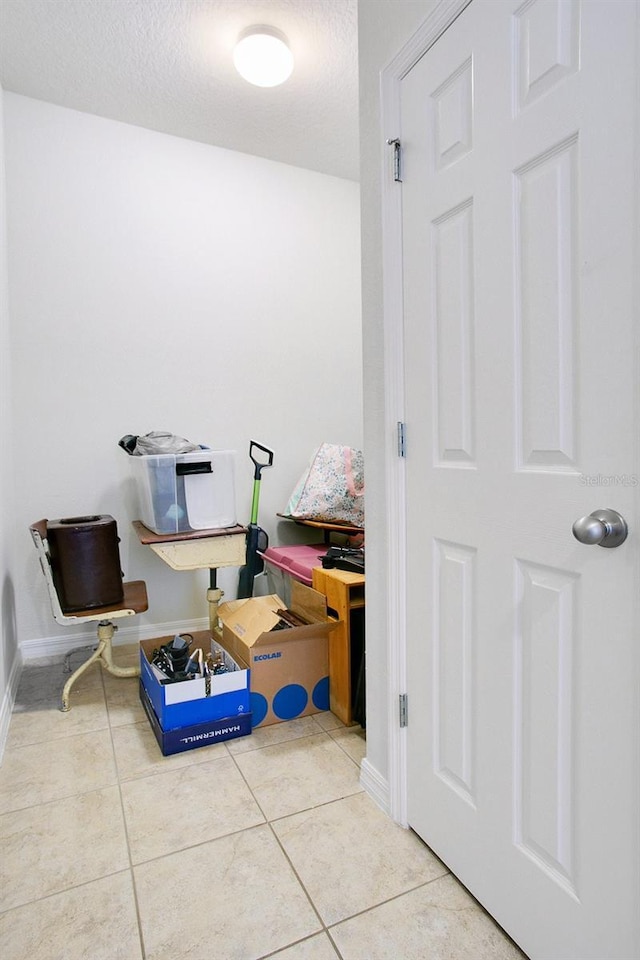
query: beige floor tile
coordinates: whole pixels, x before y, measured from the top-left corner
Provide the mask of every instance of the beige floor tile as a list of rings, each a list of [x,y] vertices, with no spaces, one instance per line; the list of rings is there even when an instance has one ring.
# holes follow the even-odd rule
[[[326,933],[321,933],[291,946],[273,955],[271,960],[337,960],[338,956],[329,938]]]
[[[312,735],[318,734],[318,729],[312,716],[301,718],[257,728],[253,730],[250,736],[238,738],[227,742],[228,751],[233,755],[246,752],[279,743]]]
[[[18,747],[77,735],[108,728],[108,718],[102,685],[94,685],[91,689],[76,687],[72,688],[70,703],[72,708],[65,713],[60,710],[59,703],[40,702],[13,714],[7,741],[7,748]]]
[[[0,915],[0,954],[4,960],[112,960],[141,960],[142,955],[136,917],[131,876],[127,871],[77,887]]]
[[[139,960],[143,957],[128,855],[133,857],[146,960],[255,960],[269,956],[283,960],[485,960],[522,960],[522,954],[416,837],[389,821],[363,792],[359,783],[359,765],[366,752],[364,730],[345,726],[330,712],[258,729],[248,737],[163,758],[139,701],[138,679],[118,679],[93,666],[72,689],[72,711],[63,715],[57,708],[63,680],[59,661],[29,665],[23,673],[0,774],[0,958],[7,960]],[[138,663],[137,643],[115,648],[115,662],[126,666]],[[177,914],[166,910],[166,891],[179,891],[186,908]],[[87,651],[73,655],[74,668]]]
[[[208,841],[264,822],[264,818],[232,759],[228,757],[221,758],[141,779],[131,780],[122,784],[122,794],[132,859],[135,864]]]
[[[264,748],[234,757],[268,820],[272,820],[350,795],[361,792],[358,767],[326,733]]]
[[[167,756],[163,756],[146,715],[144,722],[111,728],[117,765],[120,780],[125,780],[146,777],[152,774],[208,761],[215,757],[229,755],[224,742]]]
[[[88,661],[97,648],[97,623],[89,623],[86,628],[90,631],[95,631],[95,639],[91,643],[76,647],[69,651],[66,656],[62,657],[60,661],[63,667],[63,671],[67,676],[71,674]],[[96,659],[87,669],[78,681],[79,684],[83,684],[92,676],[97,677],[101,676],[102,668]]]
[[[92,652],[92,647],[85,647],[70,654],[68,665],[69,669],[65,669],[65,658],[60,655],[54,658],[29,661],[24,665],[17,693],[14,714],[25,708],[29,709],[35,702],[50,701],[51,705],[59,706],[64,685],[76,669],[89,659]],[[102,691],[102,669],[97,663],[93,663],[78,678],[72,687],[73,691],[82,694],[92,690]]]
[[[523,960],[523,955],[494,922],[477,904],[453,877],[448,875],[356,917],[345,921],[330,930],[344,960],[361,960],[365,957],[377,960],[451,960]]]
[[[199,960],[255,960],[321,930],[321,925],[268,826],[261,826],[135,867],[134,872],[147,960],[189,957]],[[167,891],[179,891],[180,909],[172,914],[171,923],[167,923]]]
[[[126,666],[139,664],[140,656],[140,645],[136,643],[119,644],[114,642],[113,647],[113,660],[118,665]]]
[[[105,673],[104,678],[104,685],[109,724],[113,727],[127,725],[140,722],[148,722],[144,709],[140,700],[139,689],[139,677],[121,678]]]
[[[333,740],[359,765],[366,756],[366,739],[364,731],[358,726],[354,727],[346,727],[328,731]]]
[[[116,786],[55,801],[0,816],[0,910],[5,910],[128,868],[129,862],[119,790]]]
[[[313,716],[314,721],[319,724],[322,730],[327,731],[342,728],[345,726],[334,714],[329,711],[326,711],[321,713],[315,714]]]
[[[116,783],[116,772],[110,730],[99,730],[91,733],[6,750],[0,771],[0,813],[3,813],[102,788]]]
[[[301,880],[325,923],[330,925],[408,891],[447,872],[446,868],[413,833],[397,825],[381,812],[366,794],[361,793],[276,822],[273,827]]]

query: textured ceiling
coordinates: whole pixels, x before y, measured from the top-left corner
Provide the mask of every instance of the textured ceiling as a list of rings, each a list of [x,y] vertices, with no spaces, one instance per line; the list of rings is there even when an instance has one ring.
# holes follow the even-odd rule
[[[0,81],[5,90],[120,121],[354,180],[358,179],[357,0],[0,0]],[[286,33],[296,60],[291,79],[278,88],[264,89],[249,85],[236,72],[231,60],[234,44],[243,27],[266,23]]]

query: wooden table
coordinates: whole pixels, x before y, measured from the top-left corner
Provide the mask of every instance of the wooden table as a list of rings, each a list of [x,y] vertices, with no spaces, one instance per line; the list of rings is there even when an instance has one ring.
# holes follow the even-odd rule
[[[315,567],[312,571],[312,587],[325,596],[329,614],[342,622],[329,634],[330,710],[346,725],[353,724],[353,690],[354,686],[352,672],[352,615],[357,609],[364,612],[365,602],[365,575],[332,568]]]
[[[150,530],[139,521],[133,521],[133,526],[141,544],[150,546],[157,555],[174,570],[182,571],[206,568],[212,569],[229,566],[243,566],[245,562],[246,536],[246,528],[239,526],[218,529],[198,530],[167,534],[158,534]]]
[[[356,526],[352,524],[326,521],[293,517],[280,513],[275,514],[280,518],[288,520],[299,525],[321,530],[324,536],[324,542],[329,545],[330,541],[331,533],[337,533],[349,537],[363,537],[365,528]]]
[[[133,521],[133,526],[141,544],[148,546],[169,566],[176,571],[189,571],[199,569],[210,569],[210,583],[207,595],[209,610],[210,628],[212,633],[217,631],[217,607],[224,593],[217,587],[216,572],[217,568],[230,566],[241,567],[245,564],[246,552],[246,528],[238,525],[227,528],[199,530],[168,534],[158,534],[150,530],[140,521]]]

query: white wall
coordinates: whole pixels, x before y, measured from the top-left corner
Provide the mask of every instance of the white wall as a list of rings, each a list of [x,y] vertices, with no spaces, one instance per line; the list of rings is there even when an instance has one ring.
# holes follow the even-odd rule
[[[395,585],[386,583],[386,560],[388,545],[384,454],[387,444],[395,444],[396,438],[387,425],[385,414],[384,369],[381,196],[382,168],[386,138],[401,135],[400,131],[383,131],[380,116],[380,73],[424,21],[436,4],[436,0],[358,0],[358,25],[360,106],[363,348],[364,376],[365,446],[367,481],[366,503],[367,545],[367,764],[372,775],[379,780],[381,795],[388,780],[388,725],[395,718],[389,711],[397,711],[397,705],[388,703],[387,597]]]
[[[12,522],[14,511],[12,483],[11,400],[11,369],[9,343],[9,313],[6,244],[6,206],[4,160],[4,134],[1,93],[0,87],[0,585],[0,759],[9,722],[17,678],[19,663],[15,616],[12,541]]]
[[[305,538],[304,530],[276,520],[314,446],[325,440],[362,446],[361,328],[358,187],[355,183],[102,119],[11,94],[5,94],[8,237],[15,420],[16,527],[15,556],[19,641],[63,634],[52,621],[27,528],[34,519],[110,512],[118,522],[125,576],[146,579],[151,606],[141,626],[206,617],[206,573],[174,573],[138,542],[129,522],[136,517],[127,456],[116,445],[122,434],[166,429],[214,447],[237,449],[237,518],[249,520],[253,469],[248,457],[249,439],[256,439],[275,449],[275,466],[263,473],[260,519],[273,541]],[[221,571],[220,582],[230,597],[238,578],[237,571]]]

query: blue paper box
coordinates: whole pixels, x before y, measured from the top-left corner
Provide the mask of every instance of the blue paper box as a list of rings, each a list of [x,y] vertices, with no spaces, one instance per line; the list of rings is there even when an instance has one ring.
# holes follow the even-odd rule
[[[235,717],[213,720],[191,726],[163,732],[154,709],[141,680],[139,686],[140,698],[162,753],[166,756],[251,734],[251,713],[246,713]]]
[[[205,653],[211,650],[221,650],[230,672],[208,678],[198,678],[176,683],[162,684],[152,665],[153,650],[171,641],[172,637],[156,638],[140,642],[140,661],[141,681],[163,732],[212,721],[244,716],[250,712],[249,670],[235,660],[212,640],[209,631],[193,633],[192,651],[200,647]]]

